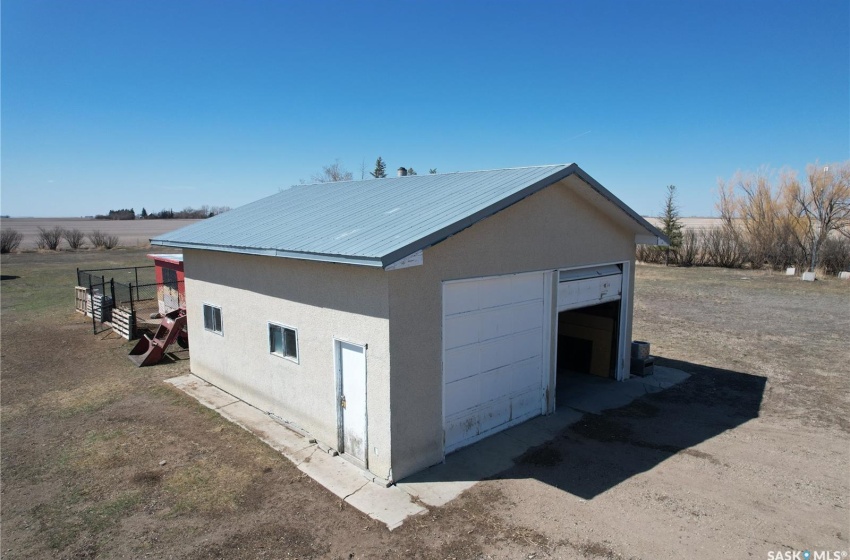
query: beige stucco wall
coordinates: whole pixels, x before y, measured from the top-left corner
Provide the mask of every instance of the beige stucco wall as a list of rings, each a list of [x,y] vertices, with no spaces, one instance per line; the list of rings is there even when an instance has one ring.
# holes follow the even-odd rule
[[[619,261],[632,262],[629,287],[633,286],[634,226],[615,223],[588,201],[588,196],[578,197],[570,189],[581,189],[586,193],[588,187],[573,176],[539,192],[424,251],[424,265],[388,272],[390,310],[392,430],[393,475],[397,480],[443,460],[442,404],[442,282],[448,280],[554,269]],[[631,340],[631,308],[625,335]]]
[[[367,346],[368,469],[386,479],[390,473],[390,418],[388,292],[387,275],[383,270],[366,267],[198,250],[184,250],[191,369],[193,373],[255,406],[296,424],[330,447],[337,448],[337,412],[334,337]],[[298,329],[299,363],[270,354],[268,344],[268,322],[280,323]],[[204,330],[202,306],[205,302],[222,308],[223,336]]]

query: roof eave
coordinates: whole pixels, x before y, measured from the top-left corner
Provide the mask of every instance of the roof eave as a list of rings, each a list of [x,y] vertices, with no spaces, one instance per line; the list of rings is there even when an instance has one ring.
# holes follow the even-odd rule
[[[662,235],[642,234],[635,234],[635,243],[639,245],[667,246],[670,244],[669,240],[666,236]]]
[[[383,267],[381,259],[374,257],[366,257],[342,255],[323,254],[281,250],[273,248],[251,248],[183,242],[172,241],[161,239],[150,239],[151,245],[155,245],[187,249],[206,250],[248,255],[281,257],[311,261],[377,267]]]

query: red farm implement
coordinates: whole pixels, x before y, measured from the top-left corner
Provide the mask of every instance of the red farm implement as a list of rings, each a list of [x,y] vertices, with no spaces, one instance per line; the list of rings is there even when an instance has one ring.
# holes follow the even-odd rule
[[[129,357],[138,367],[153,365],[160,361],[167,347],[176,341],[183,347],[188,347],[188,337],[185,329],[186,325],[186,311],[183,307],[165,315],[152,339],[145,334],[130,352]]]

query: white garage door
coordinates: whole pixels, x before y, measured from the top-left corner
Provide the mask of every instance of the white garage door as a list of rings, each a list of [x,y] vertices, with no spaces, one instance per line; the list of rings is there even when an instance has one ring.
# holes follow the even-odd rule
[[[550,316],[546,273],[531,273],[443,283],[443,359],[445,451],[449,452],[503,429],[545,412],[545,390],[548,383],[544,346],[548,341]]]
[[[623,274],[621,268],[616,265],[605,265],[594,267],[560,271],[559,276],[557,311],[562,311],[595,305],[608,302],[620,300],[622,296]]]

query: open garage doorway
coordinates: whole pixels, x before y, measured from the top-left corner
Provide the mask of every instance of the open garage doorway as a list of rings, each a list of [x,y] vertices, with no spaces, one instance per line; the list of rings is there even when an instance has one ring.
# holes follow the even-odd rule
[[[627,303],[623,297],[623,264],[613,264],[585,268],[559,271],[557,328],[556,345],[556,408],[574,384],[593,380],[597,381],[622,379],[624,310]]]

